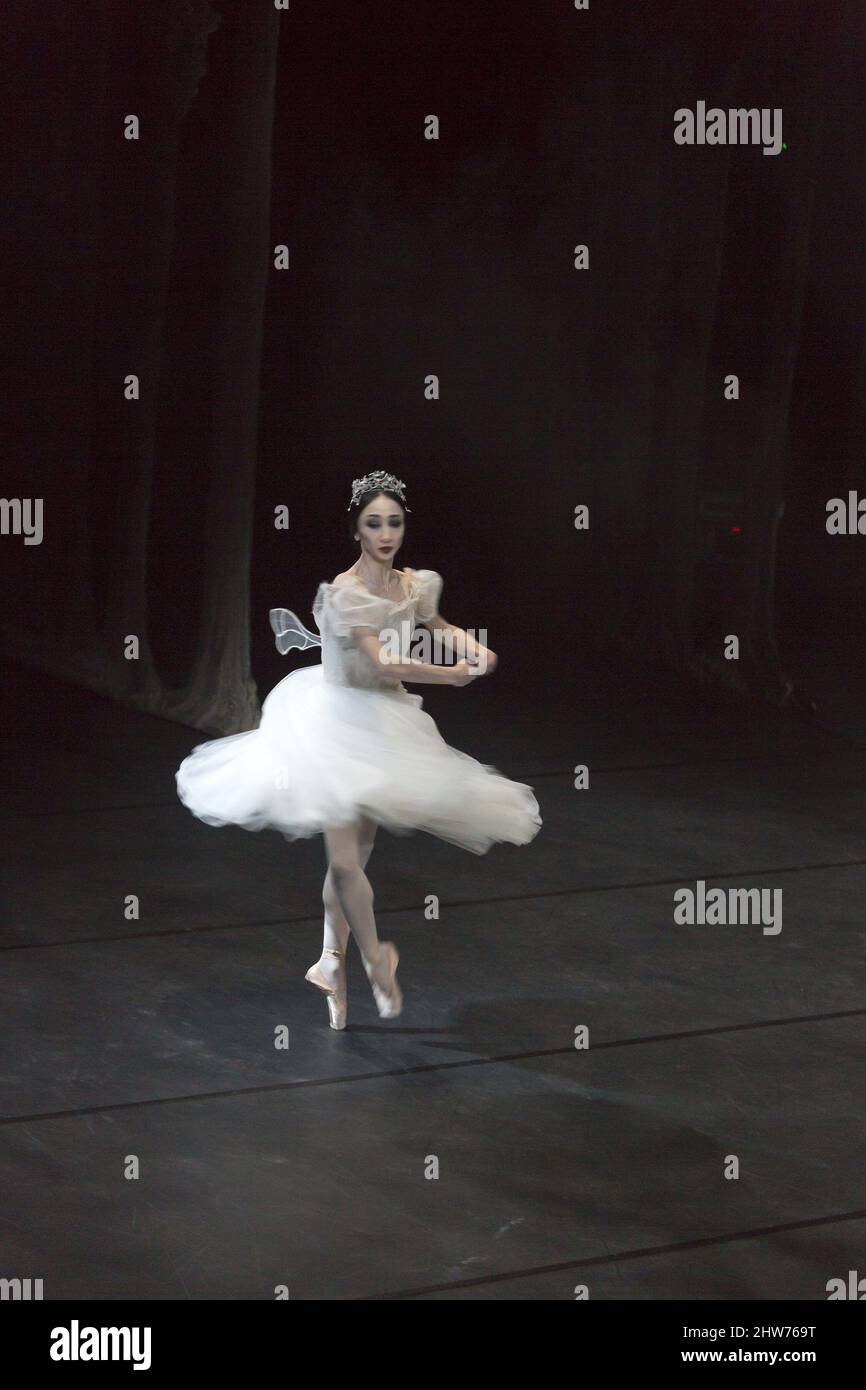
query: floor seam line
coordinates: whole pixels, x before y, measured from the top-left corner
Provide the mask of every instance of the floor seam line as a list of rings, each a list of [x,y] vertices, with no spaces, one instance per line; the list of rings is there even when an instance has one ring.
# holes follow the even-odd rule
[[[864,1008],[716,1026],[700,1029],[611,1040],[594,1044],[585,1050],[572,1045],[552,1048],[529,1049],[516,1053],[458,1059],[452,1061],[409,1065],[377,1071],[272,1083],[252,1087],[87,1106],[62,1111],[32,1112],[23,1115],[0,1116],[0,1127],[54,1120],[72,1119],[119,1111],[180,1104],[194,1104],[217,1100],[242,1099],[268,1094],[345,1085],[483,1066],[493,1066],[545,1057],[584,1055],[623,1047],[685,1041],[740,1032],[835,1021],[866,1016]]]

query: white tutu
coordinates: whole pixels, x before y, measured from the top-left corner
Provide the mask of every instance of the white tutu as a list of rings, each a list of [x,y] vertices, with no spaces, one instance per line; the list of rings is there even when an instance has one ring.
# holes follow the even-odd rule
[[[532,787],[507,779],[496,770],[447,745],[419,697],[402,687],[368,688],[338,682],[361,656],[344,640],[359,601],[369,626],[373,599],[389,608],[378,617],[391,618],[396,604],[353,590],[351,612],[344,590],[322,584],[314,608],[323,637],[323,663],[295,671],[279,682],[264,701],[259,729],[199,744],[175,774],[179,798],[195,816],[210,825],[237,825],[252,831],[273,827],[291,841],[355,822],[361,813],[395,833],[404,835],[420,829],[480,855],[494,843],[528,844],[542,824]],[[433,571],[407,572],[419,576],[411,595],[415,604],[442,583]]]

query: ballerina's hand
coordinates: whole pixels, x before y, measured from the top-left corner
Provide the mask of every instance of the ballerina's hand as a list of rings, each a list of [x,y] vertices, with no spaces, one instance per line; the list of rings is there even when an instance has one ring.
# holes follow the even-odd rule
[[[465,659],[461,659],[449,668],[451,673],[451,684],[458,686],[465,686],[481,675],[485,674],[484,668],[477,663],[469,662]]]
[[[498,663],[498,657],[493,651],[487,648],[483,648],[480,652],[475,652],[468,655],[466,659],[470,668],[478,668],[478,674],[486,674],[491,673],[495,670]]]

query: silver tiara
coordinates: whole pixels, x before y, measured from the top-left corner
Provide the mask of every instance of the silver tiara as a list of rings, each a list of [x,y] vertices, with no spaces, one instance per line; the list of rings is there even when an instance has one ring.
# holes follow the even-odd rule
[[[347,510],[354,506],[363,494],[373,489],[390,491],[396,493],[407,512],[411,510],[405,504],[405,484],[395,476],[382,470],[376,470],[359,479],[354,479],[352,483],[352,499]]]

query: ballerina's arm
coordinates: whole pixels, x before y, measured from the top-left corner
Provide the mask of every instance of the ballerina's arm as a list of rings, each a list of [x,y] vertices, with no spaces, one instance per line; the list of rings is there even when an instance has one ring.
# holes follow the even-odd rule
[[[492,672],[496,667],[498,660],[497,654],[487,647],[477,642],[469,633],[446,620],[441,614],[437,613],[434,617],[425,622],[419,621],[424,626],[433,632],[439,634],[446,650],[472,662],[477,661]]]
[[[394,686],[402,680],[419,683],[448,685],[457,683],[455,676],[456,667],[423,662],[417,659],[395,660],[380,640],[375,629],[368,627],[352,627],[351,632],[354,643],[367,657],[378,674],[392,680]]]

